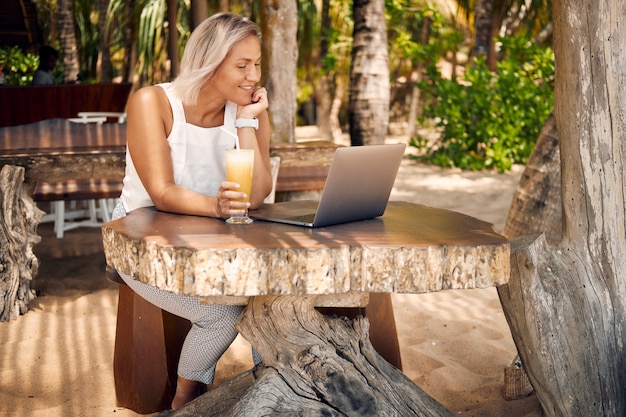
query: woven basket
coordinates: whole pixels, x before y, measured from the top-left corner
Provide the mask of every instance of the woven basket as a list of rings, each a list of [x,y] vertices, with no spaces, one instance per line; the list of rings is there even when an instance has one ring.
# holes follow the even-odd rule
[[[510,365],[504,368],[504,396],[505,400],[513,400],[530,395],[534,391],[526,372],[522,366],[521,361],[518,356]]]

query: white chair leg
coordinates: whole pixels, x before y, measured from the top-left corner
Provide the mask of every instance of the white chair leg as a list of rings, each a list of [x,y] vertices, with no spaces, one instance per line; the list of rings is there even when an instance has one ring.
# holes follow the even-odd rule
[[[109,222],[111,219],[111,212],[110,212],[108,203],[107,199],[99,199],[100,212],[101,218],[103,223]]]
[[[40,222],[40,223],[53,222],[55,221],[55,211],[53,202],[51,202],[50,201],[48,209],[47,207],[48,212],[44,215]],[[41,205],[39,204],[41,203],[36,203],[38,208],[42,209],[43,210]]]
[[[55,221],[54,222],[54,230],[58,239],[62,239],[64,235],[65,206],[65,202],[62,200],[58,201],[55,201],[51,204],[54,204]]]
[[[97,222],[98,220],[97,213],[96,202],[94,199],[90,199],[89,201],[88,199],[88,209],[89,217],[92,222]]]

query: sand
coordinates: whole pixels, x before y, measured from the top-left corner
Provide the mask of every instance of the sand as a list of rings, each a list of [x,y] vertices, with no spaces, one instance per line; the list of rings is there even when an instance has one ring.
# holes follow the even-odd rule
[[[40,260],[40,271],[32,284],[39,294],[28,313],[14,321],[0,323],[0,416],[31,417],[138,416],[134,412],[116,406],[112,366],[117,300],[116,286],[105,279],[100,229],[83,228],[66,232],[64,239],[58,240],[53,235],[50,223],[38,227],[43,239],[34,249]],[[541,409],[535,394],[511,402],[503,398],[503,369],[515,358],[516,350],[494,288],[474,290],[457,290],[415,295],[392,295],[405,374],[427,392],[457,415],[483,417],[540,417]],[[439,168],[406,159],[402,164],[391,199],[418,203],[458,211],[492,223],[497,232],[502,232],[514,191],[522,171],[518,165],[511,173],[471,172]],[[217,383],[251,367],[249,344],[239,336],[218,365]]]

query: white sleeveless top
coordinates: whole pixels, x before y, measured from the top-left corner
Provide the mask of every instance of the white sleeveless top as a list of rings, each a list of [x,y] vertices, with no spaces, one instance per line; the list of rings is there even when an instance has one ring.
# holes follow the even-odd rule
[[[225,109],[224,126],[205,128],[187,123],[182,102],[172,94],[169,83],[159,84],[164,90],[170,103],[173,114],[173,123],[171,132],[167,139],[171,152],[175,184],[208,196],[216,196],[221,182],[225,180],[225,150],[236,147],[234,137],[223,131],[224,128],[235,135],[237,134],[234,122],[236,115],[236,104],[227,100]],[[120,199],[127,213],[140,207],[154,206],[138,175],[127,147],[125,175],[122,192]],[[142,156],[134,155],[136,159]]]

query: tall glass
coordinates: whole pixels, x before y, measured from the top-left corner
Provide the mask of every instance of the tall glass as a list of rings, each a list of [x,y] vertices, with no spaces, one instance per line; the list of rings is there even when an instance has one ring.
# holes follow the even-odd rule
[[[226,151],[226,173],[227,181],[239,183],[240,185],[239,191],[246,194],[246,199],[236,199],[236,201],[248,202],[250,197],[253,173],[254,155],[254,150],[250,149],[230,149]],[[248,217],[247,207],[244,214],[232,216],[226,220],[227,223],[234,224],[248,224],[254,221]]]

